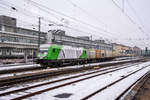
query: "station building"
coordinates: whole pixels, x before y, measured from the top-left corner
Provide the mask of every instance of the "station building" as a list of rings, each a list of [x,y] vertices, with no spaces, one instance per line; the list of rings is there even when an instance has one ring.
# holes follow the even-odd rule
[[[38,36],[39,32],[38,31],[26,29],[18,27],[16,25],[17,22],[15,18],[10,17],[6,16],[0,16],[0,58],[15,58],[29,57],[34,57],[38,48]],[[40,34],[41,43],[45,43],[46,33],[42,32]]]

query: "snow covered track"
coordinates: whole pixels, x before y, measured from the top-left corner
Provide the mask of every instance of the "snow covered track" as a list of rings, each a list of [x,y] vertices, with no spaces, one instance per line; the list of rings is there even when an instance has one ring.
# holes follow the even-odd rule
[[[134,93],[134,95],[133,94],[131,95],[131,94],[128,94],[131,93],[131,91],[133,92],[131,88],[133,87],[133,88],[137,88],[135,85],[139,85],[139,87],[138,88],[140,88],[146,82],[149,77],[150,71],[149,71],[144,75],[136,81],[130,86],[125,90],[116,98],[116,100],[123,99],[123,100],[132,100],[133,98],[134,97],[137,91]],[[128,97],[130,95],[130,98]],[[128,92],[130,92],[128,93]],[[131,89],[131,90],[130,89]],[[131,98],[132,98],[132,99]]]
[[[145,68],[149,66],[150,65],[147,66],[142,68],[126,76],[122,77],[122,78],[117,80],[110,84],[104,87],[89,95],[83,98],[82,100],[86,100],[100,92],[112,86],[126,78],[132,75]],[[117,100],[119,100],[123,95],[124,94],[128,91],[127,90],[131,89],[129,88],[126,89],[126,90],[119,95],[116,99]],[[133,83],[130,87],[132,87],[139,79],[137,81]],[[140,78],[140,79],[145,76],[145,74]],[[146,74],[149,73],[148,71]]]
[[[103,72],[105,73],[100,73],[103,74],[108,73],[114,71],[129,67],[133,65],[136,65],[134,64],[127,64],[123,66],[123,65],[114,66],[106,68],[100,69],[96,71],[89,72],[84,74],[74,75],[72,77],[68,77],[57,80],[56,80],[49,82],[44,83],[36,85],[23,88],[17,89],[10,91],[5,92],[0,94],[0,96],[2,96],[9,95],[9,94],[18,92],[26,90],[37,87],[50,84],[63,81],[66,80],[67,80],[80,77],[83,76],[84,76],[97,73],[102,72]],[[104,72],[105,70],[106,72]]]
[[[33,63],[16,63],[12,64],[4,64],[0,65],[0,69],[2,67],[9,67],[16,66],[27,65],[31,65]]]
[[[13,73],[1,75],[0,78],[0,86],[13,85],[11,84],[19,83],[27,81],[34,80],[47,77],[52,76],[56,76],[60,75],[67,74],[75,72],[80,72],[86,70],[91,70],[95,68],[96,66],[105,67],[117,65],[130,63],[133,62],[131,63],[140,62],[144,60],[142,59],[133,59],[135,60],[130,60],[116,61],[106,62],[94,63],[83,65],[71,66],[59,68],[58,69],[56,68],[42,70],[21,72],[18,73],[14,72],[10,69],[6,70],[8,72],[13,72]],[[24,71],[26,70],[21,68],[24,68],[22,67],[20,68],[19,69],[19,70]],[[29,64],[28,67],[29,68],[30,68]],[[34,68],[36,68],[35,66]]]
[[[7,99],[11,99],[14,98],[14,100],[22,99],[30,97],[32,97],[28,99],[41,99],[44,96],[40,96],[41,98],[37,98],[40,97],[36,94],[38,94],[42,95],[44,91],[45,92],[49,92],[45,94],[51,94],[50,99],[51,100],[56,99],[56,98],[58,94],[68,93],[72,92],[71,93],[70,99],[68,96],[68,99],[74,100],[74,99],[78,100],[79,99],[86,99],[90,97],[88,96],[96,92],[94,91],[89,90],[91,89],[90,87],[94,85],[93,80],[100,80],[99,83],[100,84],[103,86],[100,89],[101,91],[106,89],[106,88],[116,84],[122,80],[123,80],[135,74],[148,67],[150,63],[147,62],[147,63],[136,65],[138,64],[132,64],[124,66],[122,66],[105,70],[94,71],[89,73],[81,74],[76,76],[68,77],[63,79],[52,81],[48,83],[40,84],[35,86],[31,86],[23,89],[13,90],[15,91],[10,91],[3,93],[0,94],[1,98],[5,100],[5,96],[11,94]],[[91,92],[83,94],[84,93],[86,88]],[[76,90],[76,93],[74,93],[71,90]],[[106,81],[105,84],[101,84],[104,81]],[[87,86],[87,83],[91,83],[91,84]],[[64,93],[59,93],[60,91]],[[99,88],[95,88],[93,89],[97,89]],[[69,91],[66,90],[70,89],[69,90]],[[75,84],[77,85],[72,85]],[[78,91],[81,90],[83,91]],[[100,90],[95,90],[98,91]],[[19,94],[21,95],[16,95]],[[119,77],[118,75],[119,73]],[[97,83],[96,85],[98,85]],[[82,93],[82,97],[81,95]],[[109,80],[106,80],[107,79]],[[78,85],[79,84],[81,85]],[[81,87],[82,86],[84,87]],[[71,86],[71,89],[70,88]],[[72,95],[73,94],[75,95]],[[93,98],[93,95],[92,96]]]
[[[20,65],[5,67],[0,67],[0,74],[10,74],[8,73],[12,74],[10,73],[15,73],[20,72],[18,73],[26,71],[30,71],[38,69],[43,69],[43,67],[42,67],[38,64],[23,64],[25,65]],[[138,59],[127,60],[113,61],[103,62],[97,63],[93,63],[81,65],[68,66],[59,68],[59,69],[74,68],[79,67],[77,68],[81,67],[94,66],[99,66],[97,65],[102,66],[109,66],[110,64],[110,66],[114,64],[121,64],[131,62],[143,61],[142,60],[144,61],[146,59],[142,59],[136,58]],[[57,68],[53,68],[54,70]],[[7,75],[9,76],[11,75]]]
[[[23,64],[19,65],[12,66],[4,67],[0,67],[0,74],[4,74],[18,72],[28,71],[31,70],[42,69],[42,67],[38,64]]]
[[[64,98],[64,99],[77,100],[84,99],[82,100],[88,99],[97,100],[98,98],[104,100],[110,100],[119,99],[123,92],[131,86],[142,77],[149,72],[150,68],[150,62],[146,62],[148,63],[139,64],[139,66],[135,65],[129,66],[125,68],[113,71],[112,70],[110,71],[103,72],[88,76],[81,77],[69,80],[69,82],[67,81],[54,84],[51,85],[53,86],[47,86],[43,89],[38,90],[38,89],[33,90],[29,91],[26,91],[26,93],[21,93],[24,95],[22,96],[16,97],[12,100],[25,99],[25,98],[34,99],[43,99],[47,97],[51,100],[59,99]],[[65,96],[65,95],[69,95],[70,96]],[[47,93],[42,93],[45,92]]]

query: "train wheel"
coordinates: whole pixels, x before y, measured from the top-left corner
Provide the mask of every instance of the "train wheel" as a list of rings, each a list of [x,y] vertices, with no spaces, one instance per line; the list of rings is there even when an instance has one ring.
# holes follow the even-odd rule
[[[46,69],[47,69],[48,66],[45,64],[40,64],[41,66],[42,67]]]

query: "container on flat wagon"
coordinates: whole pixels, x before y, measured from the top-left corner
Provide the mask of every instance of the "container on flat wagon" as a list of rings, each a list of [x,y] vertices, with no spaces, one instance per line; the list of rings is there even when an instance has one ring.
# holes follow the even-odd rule
[[[94,49],[87,49],[87,57],[88,59],[92,59],[96,58],[96,50]]]
[[[110,50],[106,50],[106,57],[112,57],[112,51]]]
[[[105,50],[101,50],[101,58],[104,58],[106,54],[105,55]]]
[[[101,58],[101,50],[99,49],[97,50],[96,51],[96,58]]]

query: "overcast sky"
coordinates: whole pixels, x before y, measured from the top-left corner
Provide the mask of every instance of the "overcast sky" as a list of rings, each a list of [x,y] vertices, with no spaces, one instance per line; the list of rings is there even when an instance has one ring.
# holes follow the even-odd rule
[[[150,36],[149,31],[150,33],[150,14],[148,10],[150,9],[150,0],[114,0],[115,2],[119,7],[116,6],[112,1],[113,0],[0,0],[0,14],[2,15],[6,15],[14,17],[18,19],[17,22],[17,26],[21,27],[38,29],[38,17],[42,17],[42,31],[47,31],[51,29],[52,28],[62,28],[66,30],[68,35],[77,36],[92,36],[93,39],[107,39],[112,41],[113,42],[121,43],[126,45],[133,46],[138,46],[142,48],[143,48],[148,45],[149,49]],[[48,26],[49,22],[52,21],[58,24],[63,24],[68,27],[69,27],[73,28],[71,29],[64,27],[53,26],[53,27]],[[15,7],[15,10],[14,10],[10,7]],[[37,5],[36,3],[40,4],[41,5]],[[70,17],[63,16],[66,15]]]

